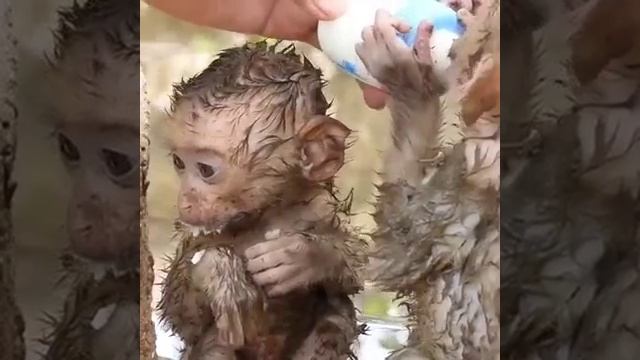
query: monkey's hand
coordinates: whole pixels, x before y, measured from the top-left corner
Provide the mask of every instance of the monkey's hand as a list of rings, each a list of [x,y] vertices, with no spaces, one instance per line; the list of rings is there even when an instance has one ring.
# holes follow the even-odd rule
[[[264,288],[268,296],[278,296],[285,295],[293,291],[306,288],[333,277],[341,268],[341,257],[336,255],[334,250],[330,244],[316,239],[309,235],[296,233],[297,234],[284,234],[274,239],[267,236],[267,241],[259,243],[249,248],[244,252],[247,259],[247,269],[252,276],[255,283]]]
[[[406,95],[401,101],[412,100],[416,98],[422,101],[425,99],[430,98],[440,90],[441,86],[433,74],[430,44],[430,38],[434,27],[424,20],[419,26],[416,41],[413,49],[406,45],[398,33],[407,33],[410,29],[409,25],[394,17],[388,12],[384,10],[377,10],[374,26],[365,27],[362,33],[363,42],[356,45],[356,51],[367,69],[389,92],[394,97]]]

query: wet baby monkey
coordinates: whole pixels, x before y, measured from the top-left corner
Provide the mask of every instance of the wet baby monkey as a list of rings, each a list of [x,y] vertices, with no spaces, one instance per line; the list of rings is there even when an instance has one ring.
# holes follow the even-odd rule
[[[350,130],[340,122],[326,115],[329,106],[322,92],[323,82],[320,71],[291,47],[281,50],[262,42],[225,50],[200,74],[175,86],[171,115],[166,125],[174,165],[180,180],[177,231],[181,244],[168,269],[159,306],[165,322],[184,340],[183,360],[233,359],[347,359],[350,355],[350,345],[359,333],[354,306],[348,296],[362,289],[357,272],[364,263],[362,241],[347,230],[342,201],[338,200],[332,180],[343,164]]]

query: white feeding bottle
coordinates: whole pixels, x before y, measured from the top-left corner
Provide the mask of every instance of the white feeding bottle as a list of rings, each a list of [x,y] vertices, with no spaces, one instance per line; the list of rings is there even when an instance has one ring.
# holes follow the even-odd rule
[[[347,0],[347,8],[345,13],[337,19],[330,21],[320,21],[318,25],[318,36],[321,49],[326,55],[344,71],[354,77],[372,86],[380,87],[379,83],[370,75],[355,51],[355,44],[362,42],[361,34],[363,29],[374,24],[376,10],[381,9],[387,10],[393,16],[402,20],[411,26],[411,31],[405,34],[398,34],[409,47],[413,47],[416,37],[417,28],[421,21],[426,20],[433,24],[433,33],[431,38],[432,58],[435,75],[442,79],[446,70],[450,66],[449,51],[454,41],[461,36],[464,31],[463,25],[459,22],[455,11],[436,0]]]

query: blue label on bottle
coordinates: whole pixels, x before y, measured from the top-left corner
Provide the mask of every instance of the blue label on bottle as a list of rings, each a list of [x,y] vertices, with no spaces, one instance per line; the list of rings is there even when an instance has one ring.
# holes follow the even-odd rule
[[[357,75],[357,66],[353,63],[349,61],[345,60],[344,61],[338,65],[344,70],[344,71],[352,75]]]

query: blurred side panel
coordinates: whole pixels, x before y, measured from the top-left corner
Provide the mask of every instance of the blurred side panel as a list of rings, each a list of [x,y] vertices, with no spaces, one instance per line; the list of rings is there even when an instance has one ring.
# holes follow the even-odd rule
[[[152,294],[155,275],[154,274],[154,260],[149,248],[147,220],[148,215],[146,198],[149,181],[147,177],[150,158],[149,118],[150,114],[149,101],[147,97],[147,92],[146,81],[144,77],[144,73],[141,67],[140,74],[140,232],[140,270],[141,274],[140,285],[140,358],[143,360],[151,360],[156,358],[156,340],[154,324],[152,321]]]
[[[552,360],[637,359],[640,355],[640,316],[637,307],[640,302],[640,67],[640,2],[633,0],[566,0],[504,0],[502,26],[503,122],[501,126],[501,227],[503,236],[501,246],[501,358],[508,360],[548,359]]]
[[[140,280],[139,265],[140,210],[139,39],[139,3],[134,0],[22,0],[13,2],[18,66],[16,106],[20,115],[17,131],[15,178],[19,185],[15,195],[13,213],[16,250],[16,297],[25,319],[26,359],[68,359],[123,360],[139,359]]]
[[[24,344],[24,321],[15,299],[15,240],[13,232],[12,215],[12,203],[16,185],[13,179],[13,171],[16,148],[16,135],[17,109],[15,103],[16,84],[15,80],[16,62],[16,54],[15,39],[13,33],[13,16],[11,5],[7,2],[0,2],[0,9],[0,155],[0,313],[3,317],[0,326],[0,360],[20,360],[24,358],[25,349]]]

